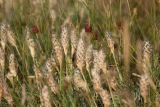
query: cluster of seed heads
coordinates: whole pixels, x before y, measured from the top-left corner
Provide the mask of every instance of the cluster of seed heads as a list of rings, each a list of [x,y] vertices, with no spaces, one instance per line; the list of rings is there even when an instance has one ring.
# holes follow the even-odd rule
[[[37,65],[38,64],[34,62],[33,68],[37,85],[40,92],[41,106],[44,107],[51,107],[49,88],[56,96],[61,92],[60,87],[57,81],[54,77],[53,73],[57,67],[63,67],[63,63],[64,59],[68,56],[69,51],[69,47],[71,44],[71,53],[72,57],[76,56],[76,60],[75,62],[76,66],[73,67],[73,75],[65,75],[64,79],[67,84],[73,80],[72,84],[73,83],[76,89],[80,89],[87,93],[91,92],[90,91],[89,87],[84,75],[85,67],[89,74],[91,72],[91,78],[93,86],[94,91],[99,94],[105,107],[109,107],[111,105],[110,100],[110,95],[107,89],[106,90],[103,86],[101,72],[104,76],[107,81],[107,86],[116,91],[117,86],[116,77],[112,75],[113,71],[108,71],[106,61],[106,57],[103,49],[97,50],[93,50],[93,44],[89,43],[87,47],[83,37],[86,35],[83,29],[80,35],[80,38],[78,38],[76,28],[70,28],[70,23],[68,18],[61,27],[60,39],[58,39],[58,36],[54,33],[51,34],[52,49],[54,50],[54,55],[46,59],[43,65],[42,63],[42,68]],[[140,84],[140,93],[144,100],[144,103],[147,103],[148,89],[148,85],[149,87],[151,79],[149,76],[150,54],[150,46],[149,42],[145,42],[143,53],[143,70],[144,74],[141,75]],[[13,47],[17,47],[15,36],[9,25],[2,25],[0,29],[1,38],[0,44],[1,42],[0,53],[0,67],[2,71],[5,69],[5,51],[6,43],[9,42]],[[33,60],[35,60],[37,52],[37,44],[31,35],[29,28],[27,26],[26,31],[26,42]],[[18,67],[16,59],[15,54],[10,54],[9,59],[9,71],[6,77],[11,81],[13,81],[13,78],[17,76]],[[4,82],[0,84],[0,99],[3,95],[10,105],[13,105],[13,100],[8,90],[7,91],[7,86]],[[107,40],[108,45],[112,54],[114,54],[114,42],[111,37],[108,31],[105,35]],[[22,90],[22,105],[24,105],[26,101],[26,87],[23,83]],[[50,14],[53,23],[55,20],[55,14],[52,6],[50,6]],[[58,72],[62,72],[61,69],[56,69]]]

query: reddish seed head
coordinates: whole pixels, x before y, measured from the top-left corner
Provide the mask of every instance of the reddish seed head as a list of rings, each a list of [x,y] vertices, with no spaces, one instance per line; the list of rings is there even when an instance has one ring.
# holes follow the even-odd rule
[[[33,25],[32,28],[32,32],[34,33],[38,33],[39,31],[38,27],[35,25]]]
[[[90,25],[86,24],[85,27],[85,32],[90,33],[92,32],[92,27]]]
[[[90,33],[92,32],[92,27],[91,27],[89,19],[88,19],[85,24],[85,32]]]

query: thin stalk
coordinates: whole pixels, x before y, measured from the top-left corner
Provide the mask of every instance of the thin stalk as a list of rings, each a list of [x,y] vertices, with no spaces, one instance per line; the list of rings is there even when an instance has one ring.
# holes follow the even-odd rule
[[[81,72],[83,78],[86,83],[87,83],[87,81],[83,73]],[[93,97],[92,96],[91,94],[91,99],[92,99],[96,107],[97,107],[96,103]],[[89,93],[91,93],[91,89],[90,91],[89,87],[87,87],[89,91]],[[87,86],[88,86],[88,85],[87,84]]]
[[[123,82],[123,79],[118,67],[118,64],[116,60],[115,55],[116,54],[112,53],[114,59],[115,65],[116,63],[116,67],[119,77],[120,81]]]
[[[117,107],[116,102],[115,104],[114,96],[112,92],[112,90],[109,84],[108,79],[108,77],[105,72],[106,78],[107,76],[106,80],[108,84],[109,89],[113,103],[114,107]]]

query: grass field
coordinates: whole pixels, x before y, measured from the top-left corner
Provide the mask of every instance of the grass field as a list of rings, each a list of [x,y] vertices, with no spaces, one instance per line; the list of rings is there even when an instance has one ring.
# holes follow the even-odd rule
[[[0,107],[160,107],[160,0],[0,0]]]

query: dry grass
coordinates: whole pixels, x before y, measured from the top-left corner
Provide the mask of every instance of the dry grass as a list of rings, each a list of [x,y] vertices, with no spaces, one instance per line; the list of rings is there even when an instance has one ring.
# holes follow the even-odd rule
[[[86,107],[160,107],[160,80],[159,45],[160,26],[159,22],[160,16],[160,4],[159,0],[75,0],[0,0],[0,106],[5,107]]]

